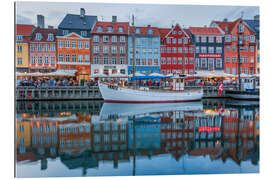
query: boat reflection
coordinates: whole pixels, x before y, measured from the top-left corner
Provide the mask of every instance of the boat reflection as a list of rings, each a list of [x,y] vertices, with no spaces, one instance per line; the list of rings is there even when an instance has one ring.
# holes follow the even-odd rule
[[[17,119],[16,123],[17,131],[17,165],[33,162],[40,162],[40,170],[46,170],[48,165],[48,161],[59,158],[61,162],[69,169],[74,169],[81,168],[83,176],[87,174],[87,169],[92,168],[98,169],[100,162],[112,163],[114,168],[118,168],[119,164],[126,162],[132,163],[132,174],[137,176],[136,169],[136,159],[147,159],[164,154],[170,155],[175,161],[179,161],[185,154],[190,157],[197,156],[209,156],[212,161],[217,160],[222,160],[224,164],[228,159],[233,160],[236,164],[240,165],[242,161],[251,161],[254,165],[258,164],[259,158],[259,107],[224,108],[221,114],[219,109],[204,108],[200,102],[168,106],[155,106],[127,104],[104,104],[99,114],[92,114],[88,112],[57,112],[51,117],[46,114],[39,114],[23,113],[17,114]]]

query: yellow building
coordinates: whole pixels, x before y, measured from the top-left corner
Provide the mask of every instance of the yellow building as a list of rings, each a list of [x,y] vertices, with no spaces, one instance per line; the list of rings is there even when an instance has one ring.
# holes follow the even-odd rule
[[[260,43],[258,40],[256,47],[256,63],[257,61],[256,66],[256,74],[260,74]]]
[[[21,154],[26,152],[26,148],[31,146],[31,126],[30,121],[18,121],[17,119],[16,124],[16,135],[17,149],[19,152]]]
[[[16,53],[15,57],[16,71],[25,72],[27,72],[29,67],[29,48],[28,41],[30,37],[33,30],[34,30],[34,26],[32,25],[16,24]]]

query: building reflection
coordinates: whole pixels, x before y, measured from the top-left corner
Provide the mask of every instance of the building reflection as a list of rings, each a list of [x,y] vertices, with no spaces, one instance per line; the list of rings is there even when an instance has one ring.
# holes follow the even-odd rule
[[[218,109],[205,108],[201,111],[195,110],[185,110],[151,113],[122,117],[111,116],[107,119],[100,120],[98,115],[88,112],[58,112],[52,115],[46,113],[39,115],[28,113],[21,113],[17,115],[16,129],[17,155],[17,162],[28,161],[32,162],[38,161],[42,170],[47,169],[47,165],[48,159],[60,158],[60,160],[68,169],[82,169],[82,174],[86,175],[88,168],[98,168],[100,163],[112,163],[114,168],[118,168],[119,163],[126,162],[133,162],[133,174],[136,175],[136,158],[145,158],[150,159],[155,156],[163,154],[169,154],[178,162],[184,155],[193,156],[209,156],[212,161],[221,159],[225,163],[229,158],[239,165],[244,161],[251,161],[254,165],[258,164],[259,158],[259,107],[236,107],[230,108],[226,107],[221,114]]]

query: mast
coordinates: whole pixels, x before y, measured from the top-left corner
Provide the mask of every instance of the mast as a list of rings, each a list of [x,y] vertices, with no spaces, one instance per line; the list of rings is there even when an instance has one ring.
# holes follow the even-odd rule
[[[132,39],[133,53],[133,60],[132,64],[133,62],[132,66],[133,64],[132,70],[133,78],[135,75],[135,34],[134,19],[134,15],[132,15]]]
[[[241,65],[240,58],[241,58],[240,54],[240,50],[242,43],[243,39],[242,35],[239,30],[239,25],[238,28],[238,42],[237,47],[238,51],[237,49],[238,57],[238,83],[239,87],[238,87],[240,91],[241,89],[241,85],[240,72],[241,74],[240,69],[241,71],[240,67]],[[242,24],[242,18],[240,21],[240,24]],[[241,41],[240,38],[240,34],[241,36]]]

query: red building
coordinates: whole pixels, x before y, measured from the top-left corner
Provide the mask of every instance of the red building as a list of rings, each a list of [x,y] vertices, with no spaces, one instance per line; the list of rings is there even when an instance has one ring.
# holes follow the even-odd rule
[[[164,74],[176,73],[183,74],[193,74],[194,72],[194,46],[191,42],[191,37],[187,29],[182,29],[177,23],[176,26],[175,26],[170,29],[164,28],[159,28],[160,34],[161,46],[161,50],[160,54],[161,58],[161,73]]]
[[[34,31],[31,36],[29,44],[30,44],[30,52],[29,54],[30,58],[29,65],[30,71],[35,71],[48,72],[55,71],[57,67],[56,58],[56,37],[57,29],[45,28],[41,28],[37,27]]]
[[[254,74],[256,65],[256,43],[255,32],[244,22],[243,22],[241,18],[240,18],[232,22],[228,22],[226,19],[223,21],[215,21],[211,23],[211,26],[220,28],[221,30],[225,32],[224,51],[224,71],[227,73],[234,74],[238,74],[238,42],[239,40],[241,46],[240,53],[240,64],[241,62],[240,69],[241,73],[250,74]]]

